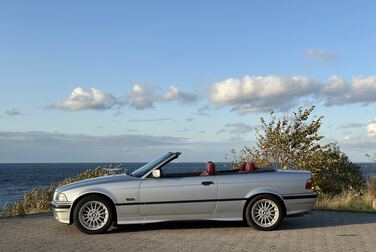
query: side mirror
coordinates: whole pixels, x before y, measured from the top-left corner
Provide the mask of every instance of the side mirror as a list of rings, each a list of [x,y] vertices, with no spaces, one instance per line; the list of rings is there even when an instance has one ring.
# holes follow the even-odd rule
[[[152,174],[154,178],[160,178],[161,174],[160,170],[158,169],[154,170],[153,170]]]

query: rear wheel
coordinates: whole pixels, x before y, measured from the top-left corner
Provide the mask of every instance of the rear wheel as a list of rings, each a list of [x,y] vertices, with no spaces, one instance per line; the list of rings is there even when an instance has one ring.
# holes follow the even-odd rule
[[[279,200],[274,196],[265,194],[266,195],[261,195],[257,196],[250,201],[246,207],[245,216],[247,224],[259,230],[265,231],[269,231],[275,229],[279,225],[282,220],[283,216],[283,209],[281,204]]]
[[[74,209],[73,215],[74,221],[79,230],[85,233],[90,234],[96,234],[105,232],[111,225],[113,217],[112,210],[110,203],[104,198],[100,196],[96,195],[92,195],[85,197],[79,201]]]

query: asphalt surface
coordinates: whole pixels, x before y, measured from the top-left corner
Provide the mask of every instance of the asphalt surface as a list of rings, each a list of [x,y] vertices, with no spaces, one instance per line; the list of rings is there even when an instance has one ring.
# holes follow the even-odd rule
[[[70,226],[58,223],[53,219],[52,214],[45,214],[23,217],[0,218],[0,251],[140,251],[262,251],[376,251],[376,214],[367,213],[331,212],[315,211],[313,213],[302,217],[285,218],[278,230],[267,232],[256,231],[240,222],[211,222],[207,221],[183,222],[175,222],[141,225],[130,225],[113,228],[107,233],[99,235],[86,235],[79,232],[74,225]]]

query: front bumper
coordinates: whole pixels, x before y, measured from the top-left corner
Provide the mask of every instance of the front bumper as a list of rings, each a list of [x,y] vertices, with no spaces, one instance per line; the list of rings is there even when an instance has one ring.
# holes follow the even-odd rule
[[[51,202],[51,207],[52,207],[55,220],[56,220],[61,223],[69,224],[71,223],[70,218],[70,213],[72,204],[68,203],[58,203],[54,201]]]

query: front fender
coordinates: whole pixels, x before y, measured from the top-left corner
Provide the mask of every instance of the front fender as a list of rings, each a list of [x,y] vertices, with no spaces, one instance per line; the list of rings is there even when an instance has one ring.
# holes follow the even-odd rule
[[[73,222],[73,215],[75,206],[76,206],[80,199],[84,198],[86,196],[95,194],[103,196],[107,199],[109,200],[113,207],[114,215],[114,216],[117,220],[117,217],[115,203],[115,198],[113,194],[109,191],[105,189],[101,188],[90,188],[90,190],[83,190],[78,193],[75,194],[75,198],[70,209],[69,218],[69,223],[67,224],[72,224]]]
[[[80,199],[84,197],[85,195],[94,194],[98,194],[106,196],[108,198],[114,203],[116,202],[116,198],[114,194],[110,191],[106,189],[102,188],[89,188],[91,189],[81,190],[78,192],[74,193],[73,198],[74,198],[73,203],[74,204]]]

